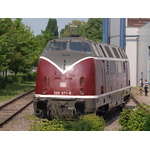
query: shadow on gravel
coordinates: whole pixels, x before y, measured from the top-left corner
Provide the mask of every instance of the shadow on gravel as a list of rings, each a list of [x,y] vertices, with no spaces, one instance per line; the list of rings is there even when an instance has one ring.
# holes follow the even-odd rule
[[[133,109],[137,106],[125,106],[126,109]]]
[[[117,120],[118,120],[119,117],[121,113],[122,109],[120,107],[116,107],[114,108],[113,108],[106,113],[103,117],[107,124],[108,125],[110,125]]]

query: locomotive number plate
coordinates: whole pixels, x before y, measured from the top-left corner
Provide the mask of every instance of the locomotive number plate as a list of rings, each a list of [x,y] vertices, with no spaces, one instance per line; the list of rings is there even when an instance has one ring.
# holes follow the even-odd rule
[[[54,95],[70,95],[73,94],[69,91],[54,91]]]

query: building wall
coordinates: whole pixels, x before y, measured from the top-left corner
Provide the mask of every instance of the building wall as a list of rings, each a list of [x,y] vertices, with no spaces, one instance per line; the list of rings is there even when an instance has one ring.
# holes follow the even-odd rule
[[[126,18],[125,37],[125,50],[127,55],[129,59],[130,65],[130,70],[131,86],[139,86],[140,84],[139,82],[141,77],[143,80],[147,79],[150,85],[150,22],[150,18]],[[109,18],[108,24],[109,22],[108,31],[109,29],[109,34],[108,39],[109,37],[109,43],[118,46],[120,46],[120,39],[124,37],[121,37],[120,34],[120,18]]]
[[[113,45],[120,46],[120,18],[110,18],[109,20],[110,28],[110,32],[109,30],[110,36],[110,43]]]
[[[150,84],[150,59],[149,61],[150,57],[149,55],[150,39],[150,22],[146,24],[139,28],[139,40],[138,55],[138,78],[141,78],[142,71],[143,73],[143,80],[147,79]]]
[[[130,80],[132,86],[136,86],[138,81],[137,76],[137,51],[138,41],[137,37],[134,37],[138,35],[138,30],[137,26],[136,28],[127,27],[127,18],[126,20],[126,31],[125,35],[127,36],[125,40],[126,41],[125,46],[125,50],[127,55],[129,59],[130,65],[130,78],[131,82]],[[109,26],[110,32],[109,30],[110,36],[110,44],[118,46],[120,46],[120,18],[110,18],[109,21]]]
[[[138,28],[134,28],[126,27],[126,53],[129,59],[130,65],[130,74],[131,86],[136,86],[138,84],[137,71],[138,54],[137,52],[138,44],[138,33],[139,29]]]

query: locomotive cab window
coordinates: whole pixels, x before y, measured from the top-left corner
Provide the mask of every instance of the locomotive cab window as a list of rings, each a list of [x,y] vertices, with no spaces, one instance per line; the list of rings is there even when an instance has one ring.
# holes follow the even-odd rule
[[[55,51],[61,51],[66,49],[66,42],[49,42],[46,47],[45,50],[46,52]]]
[[[84,51],[87,52],[91,52],[91,49],[88,43],[84,43]]]
[[[91,53],[91,49],[88,43],[75,42],[71,42],[70,45],[70,50],[75,51],[82,52],[86,52]]]

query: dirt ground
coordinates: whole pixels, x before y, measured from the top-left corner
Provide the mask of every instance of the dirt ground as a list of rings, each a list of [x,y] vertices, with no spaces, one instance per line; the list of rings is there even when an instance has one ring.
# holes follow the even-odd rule
[[[148,105],[150,105],[150,90],[149,88],[148,92],[147,96],[145,96],[145,92],[144,91],[140,93],[140,92],[137,87],[132,87],[131,90],[131,92],[140,103],[144,103]]]

